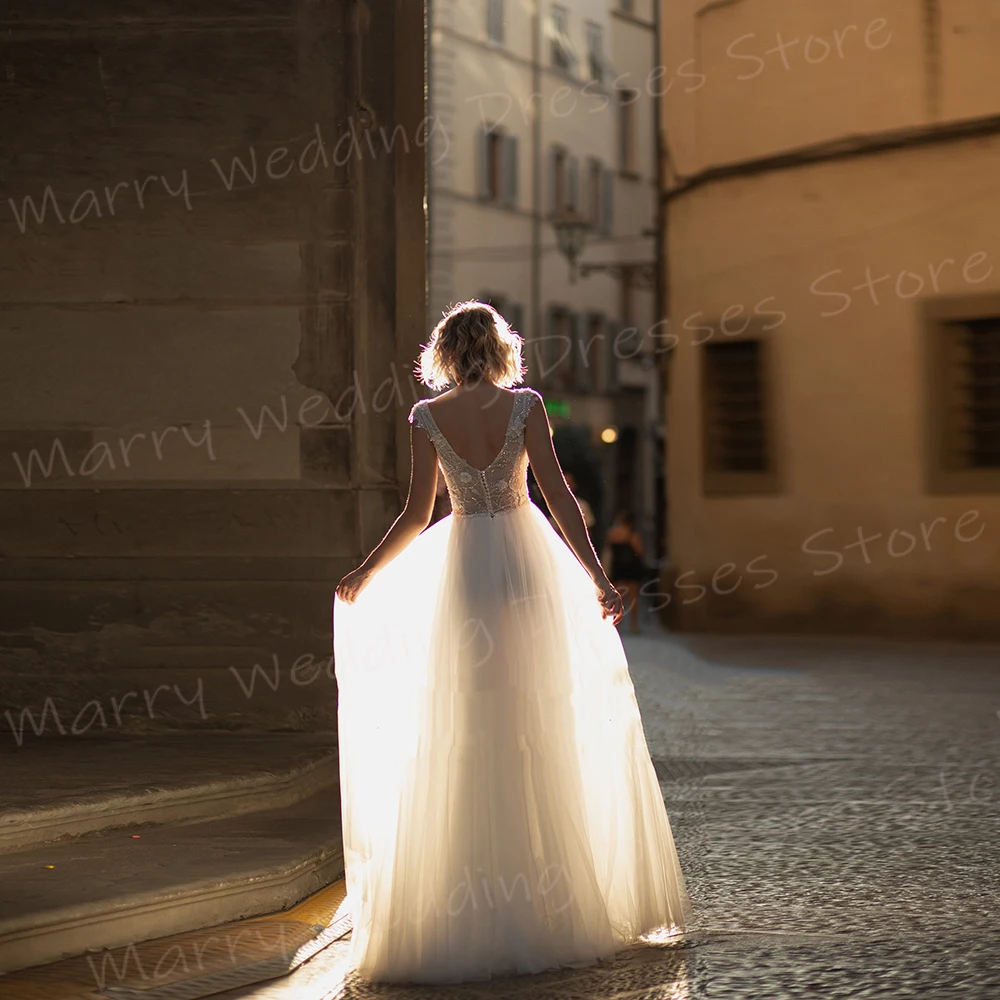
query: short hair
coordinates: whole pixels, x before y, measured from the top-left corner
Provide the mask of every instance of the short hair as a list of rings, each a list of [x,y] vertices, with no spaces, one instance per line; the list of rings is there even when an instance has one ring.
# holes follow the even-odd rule
[[[522,358],[523,338],[513,329],[492,305],[470,299],[451,307],[433,329],[427,343],[423,345],[415,371],[417,378],[431,389],[443,389],[450,383],[485,380],[497,386],[506,388],[522,382],[526,371]]]

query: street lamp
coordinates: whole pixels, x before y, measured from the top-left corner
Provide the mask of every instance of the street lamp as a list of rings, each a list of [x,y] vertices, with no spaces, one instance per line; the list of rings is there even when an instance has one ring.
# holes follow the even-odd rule
[[[558,249],[569,262],[570,270],[570,282],[575,284],[577,272],[576,263],[583,249],[587,234],[591,227],[588,221],[572,208],[565,208],[553,217],[552,222],[556,235]]]

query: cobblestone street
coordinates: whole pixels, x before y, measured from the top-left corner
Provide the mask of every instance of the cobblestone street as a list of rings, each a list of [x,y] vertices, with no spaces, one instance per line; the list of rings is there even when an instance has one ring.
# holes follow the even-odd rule
[[[370,986],[342,976],[346,941],[329,948],[285,982],[229,995],[260,1000],[315,996],[354,998],[579,998],[643,997],[652,1000],[857,997],[986,1000],[1000,996],[1000,780],[1000,652],[982,647],[915,646],[867,641],[638,637],[625,640],[651,752],[659,772],[695,911],[695,925],[682,941],[634,948],[601,967],[448,988]]]

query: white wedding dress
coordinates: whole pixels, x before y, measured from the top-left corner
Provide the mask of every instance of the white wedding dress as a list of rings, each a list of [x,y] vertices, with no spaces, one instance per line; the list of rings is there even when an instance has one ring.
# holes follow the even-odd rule
[[[528,497],[524,426],[529,409],[541,399],[532,388],[517,389],[503,450],[484,471],[460,459],[437,427],[425,400],[414,405],[409,418],[427,432],[437,451],[454,512],[431,526],[374,577],[353,604],[334,602],[334,649],[339,692],[339,740],[347,902],[353,921],[351,964],[364,978],[385,982],[446,983],[591,963],[656,930],[665,935],[685,929],[690,907],[657,777],[650,759],[621,640],[612,622],[603,618],[593,582],[575,556]]]

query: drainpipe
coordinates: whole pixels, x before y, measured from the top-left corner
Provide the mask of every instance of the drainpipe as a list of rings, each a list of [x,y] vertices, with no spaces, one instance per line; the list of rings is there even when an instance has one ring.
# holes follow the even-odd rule
[[[532,142],[533,168],[532,203],[532,238],[530,288],[532,327],[531,334],[533,341],[542,335],[541,304],[541,255],[543,192],[542,165],[542,118],[540,110],[542,103],[540,96],[537,100],[533,99]],[[541,94],[541,0],[535,0],[532,15],[532,94]],[[530,356],[541,357],[538,342],[532,344],[533,352]]]
[[[663,196],[666,180],[665,160],[666,148],[663,125],[663,95],[658,90],[653,95],[656,160],[657,204],[655,228],[656,235],[655,260],[655,311],[657,323],[665,318],[669,309],[667,275],[666,227],[667,223],[667,202]],[[666,455],[669,444],[666,427],[666,404],[670,386],[669,379],[671,350],[659,356],[660,363],[657,368],[658,382],[658,408],[664,432],[663,479],[667,482]],[[667,555],[668,538],[667,531],[667,495],[669,490],[665,489],[663,496],[657,497],[654,531],[658,558]],[[653,2],[654,65],[661,65],[662,19],[661,3]]]

